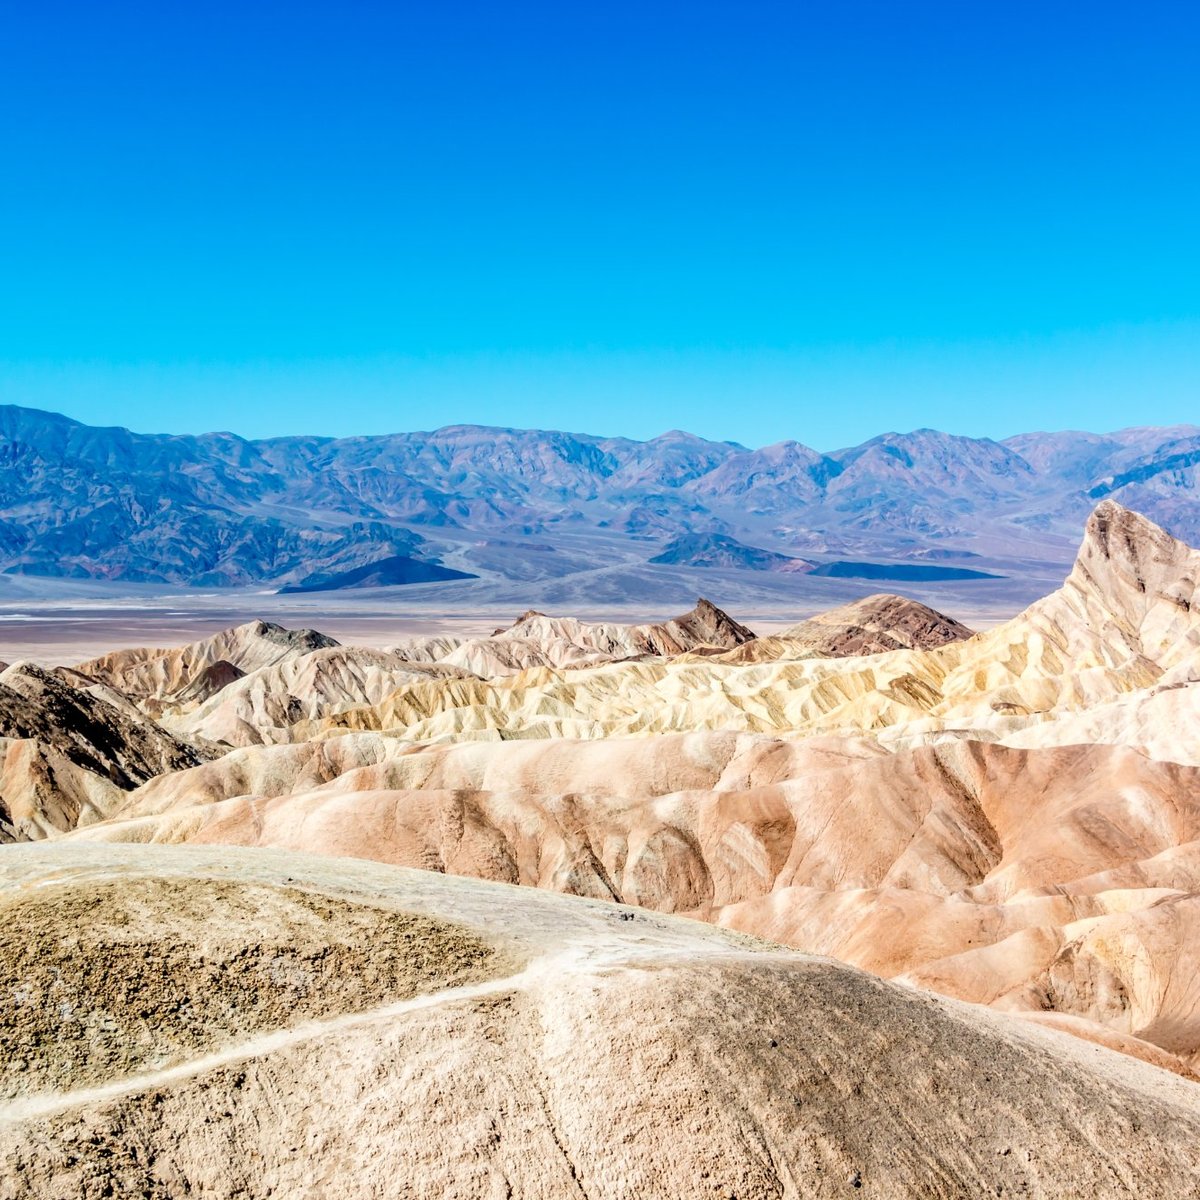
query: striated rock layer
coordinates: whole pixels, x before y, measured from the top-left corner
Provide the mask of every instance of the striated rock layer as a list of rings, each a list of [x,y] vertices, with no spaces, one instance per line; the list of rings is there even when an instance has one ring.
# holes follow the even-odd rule
[[[32,664],[19,662],[0,672],[0,842],[43,838],[115,812],[124,793],[153,777],[198,764],[202,756],[192,747],[171,736],[121,696],[104,688],[83,689]]]
[[[77,665],[76,672],[113,687],[142,702],[157,703],[161,708],[174,699],[203,699],[220,688],[213,686],[223,679],[228,682],[250,672],[324,648],[336,646],[334,640],[313,630],[288,630],[271,622],[255,621],[178,649],[137,649],[117,651]]]
[[[296,727],[296,737],[327,736],[354,730],[391,732],[415,741],[526,737],[616,737],[640,734],[725,729],[798,735],[864,733],[898,740],[965,733],[995,741],[1047,725],[1033,740],[1039,744],[1055,744],[1054,721],[1157,687],[1187,685],[1200,676],[1200,617],[1192,606],[1200,555],[1138,516],[1107,500],[1092,514],[1075,567],[1062,588],[997,629],[931,650],[908,649],[846,658],[804,658],[745,663],[681,655],[674,659],[605,664],[585,670],[527,670],[511,676],[406,687],[377,704],[344,712],[317,725]]]
[[[780,637],[790,640],[803,642],[821,656],[843,657],[855,654],[878,653],[901,648],[930,649],[970,638],[974,632],[961,623],[918,602],[883,592],[818,615],[787,630]]]
[[[885,653],[899,649],[932,649],[972,637],[974,632],[961,623],[919,602],[883,592],[821,613],[772,637],[761,638],[721,655],[722,662],[749,663],[810,657],[836,658]]]
[[[571,668],[648,657],[670,658],[690,652],[728,650],[753,641],[756,635],[703,597],[690,612],[662,623],[631,625],[582,622],[572,618],[558,618],[534,611],[525,612],[510,628],[497,630],[491,637],[471,639],[419,638],[396,647],[396,653],[409,661],[435,663],[457,667],[483,678],[501,677],[538,667]]]

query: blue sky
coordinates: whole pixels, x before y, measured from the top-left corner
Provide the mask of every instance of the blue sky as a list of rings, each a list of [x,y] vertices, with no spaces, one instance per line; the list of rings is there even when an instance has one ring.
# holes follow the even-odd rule
[[[145,430],[356,433],[478,422],[648,436],[673,426],[756,445],[789,437],[828,449],[886,430],[927,426],[996,437],[1031,428],[1102,428],[1200,419],[1200,9],[1191,4],[387,4],[53,4],[0,8],[0,398]]]

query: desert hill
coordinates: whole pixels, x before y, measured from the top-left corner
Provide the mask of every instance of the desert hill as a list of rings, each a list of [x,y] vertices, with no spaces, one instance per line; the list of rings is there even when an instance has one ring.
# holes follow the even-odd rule
[[[0,1031],[0,1152],[6,1197],[70,1194],[368,1196],[397,1191],[429,1196],[795,1196],[1186,1195],[1200,1170],[1200,1105],[1196,1086],[1104,1049],[891,984],[829,960],[807,958],[700,925],[624,908],[356,862],[270,852],[49,844],[10,851],[0,863],[0,932],[7,960],[21,960],[62,1006],[94,1024],[68,1037],[48,1037],[46,1009],[6,1007]],[[235,984],[254,980],[253,1000]]]
[[[693,734],[634,740],[518,742],[413,749],[364,736],[238,754],[154,781],[133,794],[119,819],[80,832],[90,840],[201,842],[332,853],[605,899],[720,923],[1025,1015],[1069,1014],[1096,1038],[1122,1038],[1125,1048],[1180,1070],[1200,1070],[1200,994],[1190,982],[1200,879],[1200,809],[1186,799],[1200,793],[1200,768],[1153,762],[1127,748],[1091,746],[1029,751],[965,741],[890,753],[868,740],[820,739],[793,742],[743,734]]]
[[[334,640],[313,630],[289,630],[271,622],[253,621],[180,648],[142,648],[117,651],[79,664],[74,669],[77,673],[110,686],[143,703],[165,706],[173,700],[200,698],[199,692],[213,693],[212,684],[223,679],[227,682],[259,669],[324,648],[335,646]],[[207,674],[207,683],[199,688],[197,684]]]
[[[902,648],[929,649],[973,636],[973,632],[962,624],[917,602],[896,595],[880,593],[821,614],[784,631],[780,636],[794,640],[807,640],[827,656],[842,657],[856,651],[873,653]],[[824,631],[831,631],[831,641],[818,640]]]
[[[102,687],[82,687],[29,663],[17,663],[0,672],[0,843],[38,838],[62,832],[115,811],[123,794],[148,779],[200,763],[203,755],[150,720],[122,696]]]
[[[582,622],[573,618],[552,617],[532,610],[522,615],[510,627],[497,630],[488,638],[458,639],[435,637],[413,640],[395,647],[395,652],[407,661],[457,667],[482,679],[496,678],[540,667],[569,668],[647,657],[667,658],[702,650],[728,650],[752,641],[756,635],[703,597],[690,612],[664,622],[635,625]]]
[[[648,560],[651,564],[689,566],[705,568],[728,567],[752,570],[801,573],[811,570],[815,565],[805,560],[747,545],[728,535],[716,533],[693,533],[674,539],[658,554]]]
[[[281,594],[332,591],[360,588],[385,587],[476,578],[472,573],[455,570],[434,562],[416,559],[406,555],[393,555],[349,570],[333,573],[322,572],[280,589]]]
[[[757,662],[804,657],[806,652],[815,657],[832,658],[884,653],[899,649],[932,649],[973,636],[973,631],[961,623],[915,600],[887,593],[879,593],[818,614],[775,635],[729,652],[722,659],[731,662]]]

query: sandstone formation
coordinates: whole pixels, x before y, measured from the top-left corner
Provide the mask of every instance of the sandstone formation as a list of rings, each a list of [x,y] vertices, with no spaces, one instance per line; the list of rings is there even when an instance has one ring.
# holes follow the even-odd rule
[[[439,637],[419,639],[395,647],[396,653],[411,662],[429,662],[458,667],[481,678],[495,678],[539,667],[568,668],[647,657],[671,657],[699,650],[726,650],[752,641],[756,635],[703,597],[690,612],[665,622],[646,625],[590,624],[571,618],[558,618],[534,611],[527,612],[509,628],[497,630],[490,638],[458,639]]]
[[[49,836],[107,816],[117,808],[124,793],[151,778],[198,764],[202,755],[155,724],[122,697],[102,689],[86,690],[32,664],[19,662],[0,672],[0,843]]]
[[[915,600],[881,592],[818,614],[777,634],[731,651],[723,656],[723,661],[744,663],[810,657],[835,658],[884,653],[899,649],[931,649],[973,637],[973,631],[961,623]]]
[[[460,678],[467,673],[449,666],[413,663],[392,652],[333,644],[282,658],[240,676],[195,705],[186,689],[178,694],[178,703],[164,711],[163,722],[181,736],[209,744],[244,745],[293,740],[293,728],[300,722],[310,723],[356,707],[379,702],[402,687],[421,682]]]
[[[76,666],[77,673],[110,686],[148,706],[163,709],[173,701],[204,700],[225,684],[253,671],[324,648],[336,646],[336,641],[313,630],[288,630],[270,622],[254,621],[180,648],[119,650]]]
[[[0,1010],[0,1195],[260,1196],[617,1197],[895,1197],[1188,1195],[1200,1170],[1200,1093],[1194,1085],[1095,1045],[891,984],[835,962],[797,955],[709,927],[613,906],[360,863],[267,852],[61,845],[15,848],[0,861],[0,941],[60,1011],[79,1015],[61,1037],[44,1006],[18,1003]]]
[[[825,657],[844,657],[854,654],[879,653],[901,648],[930,649],[972,637],[974,632],[956,620],[905,597],[881,593],[820,614],[785,631],[780,636],[787,639],[804,642],[819,655]]]
[[[751,632],[703,599],[691,612],[667,622],[642,626],[594,625],[530,613],[493,637],[466,643],[429,640],[400,652],[341,646],[323,634],[255,621],[181,648],[121,650],[50,674],[27,664],[0,678],[0,735],[8,738],[0,789],[0,835],[7,839],[42,836],[107,816],[116,809],[122,792],[153,777],[215,756],[230,747],[303,740],[314,726],[341,713],[379,703],[407,686],[476,678],[472,670],[506,675],[531,663],[614,661],[628,657],[669,656],[703,648],[721,650],[754,637]],[[41,700],[51,696],[53,712]]]

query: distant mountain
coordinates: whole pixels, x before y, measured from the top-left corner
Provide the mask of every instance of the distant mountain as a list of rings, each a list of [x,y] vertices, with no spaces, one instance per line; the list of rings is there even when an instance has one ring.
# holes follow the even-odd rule
[[[688,534],[673,540],[660,554],[648,559],[653,564],[684,565],[703,568],[721,567],[752,570],[805,572],[812,569],[813,564],[804,560],[746,545],[731,537],[721,534]]]
[[[478,578],[476,575],[444,567],[439,564],[415,559],[407,556],[391,556],[351,570],[330,575],[322,574],[311,576],[297,584],[280,588],[281,593],[299,593],[388,586]]]
[[[793,440],[754,450],[677,431],[646,441],[556,432],[452,426],[440,430],[353,438],[290,437],[251,441],[225,433],[190,436],[137,434],[118,428],[93,428],[50,412],[0,406],[0,573],[213,586],[260,584],[304,586],[362,572],[357,586],[385,583],[387,561],[425,564],[483,580],[551,580],[595,571],[662,572],[687,558],[728,571],[763,570],[762,564],[803,558],[828,574],[836,563],[894,563],[975,557],[983,574],[1019,571],[1021,563],[1068,564],[1078,526],[1101,496],[1135,508],[1184,539],[1200,540],[1200,427],[1136,428],[1109,434],[1031,433],[998,442],[923,430],[885,434],[857,446],[823,454]]]

